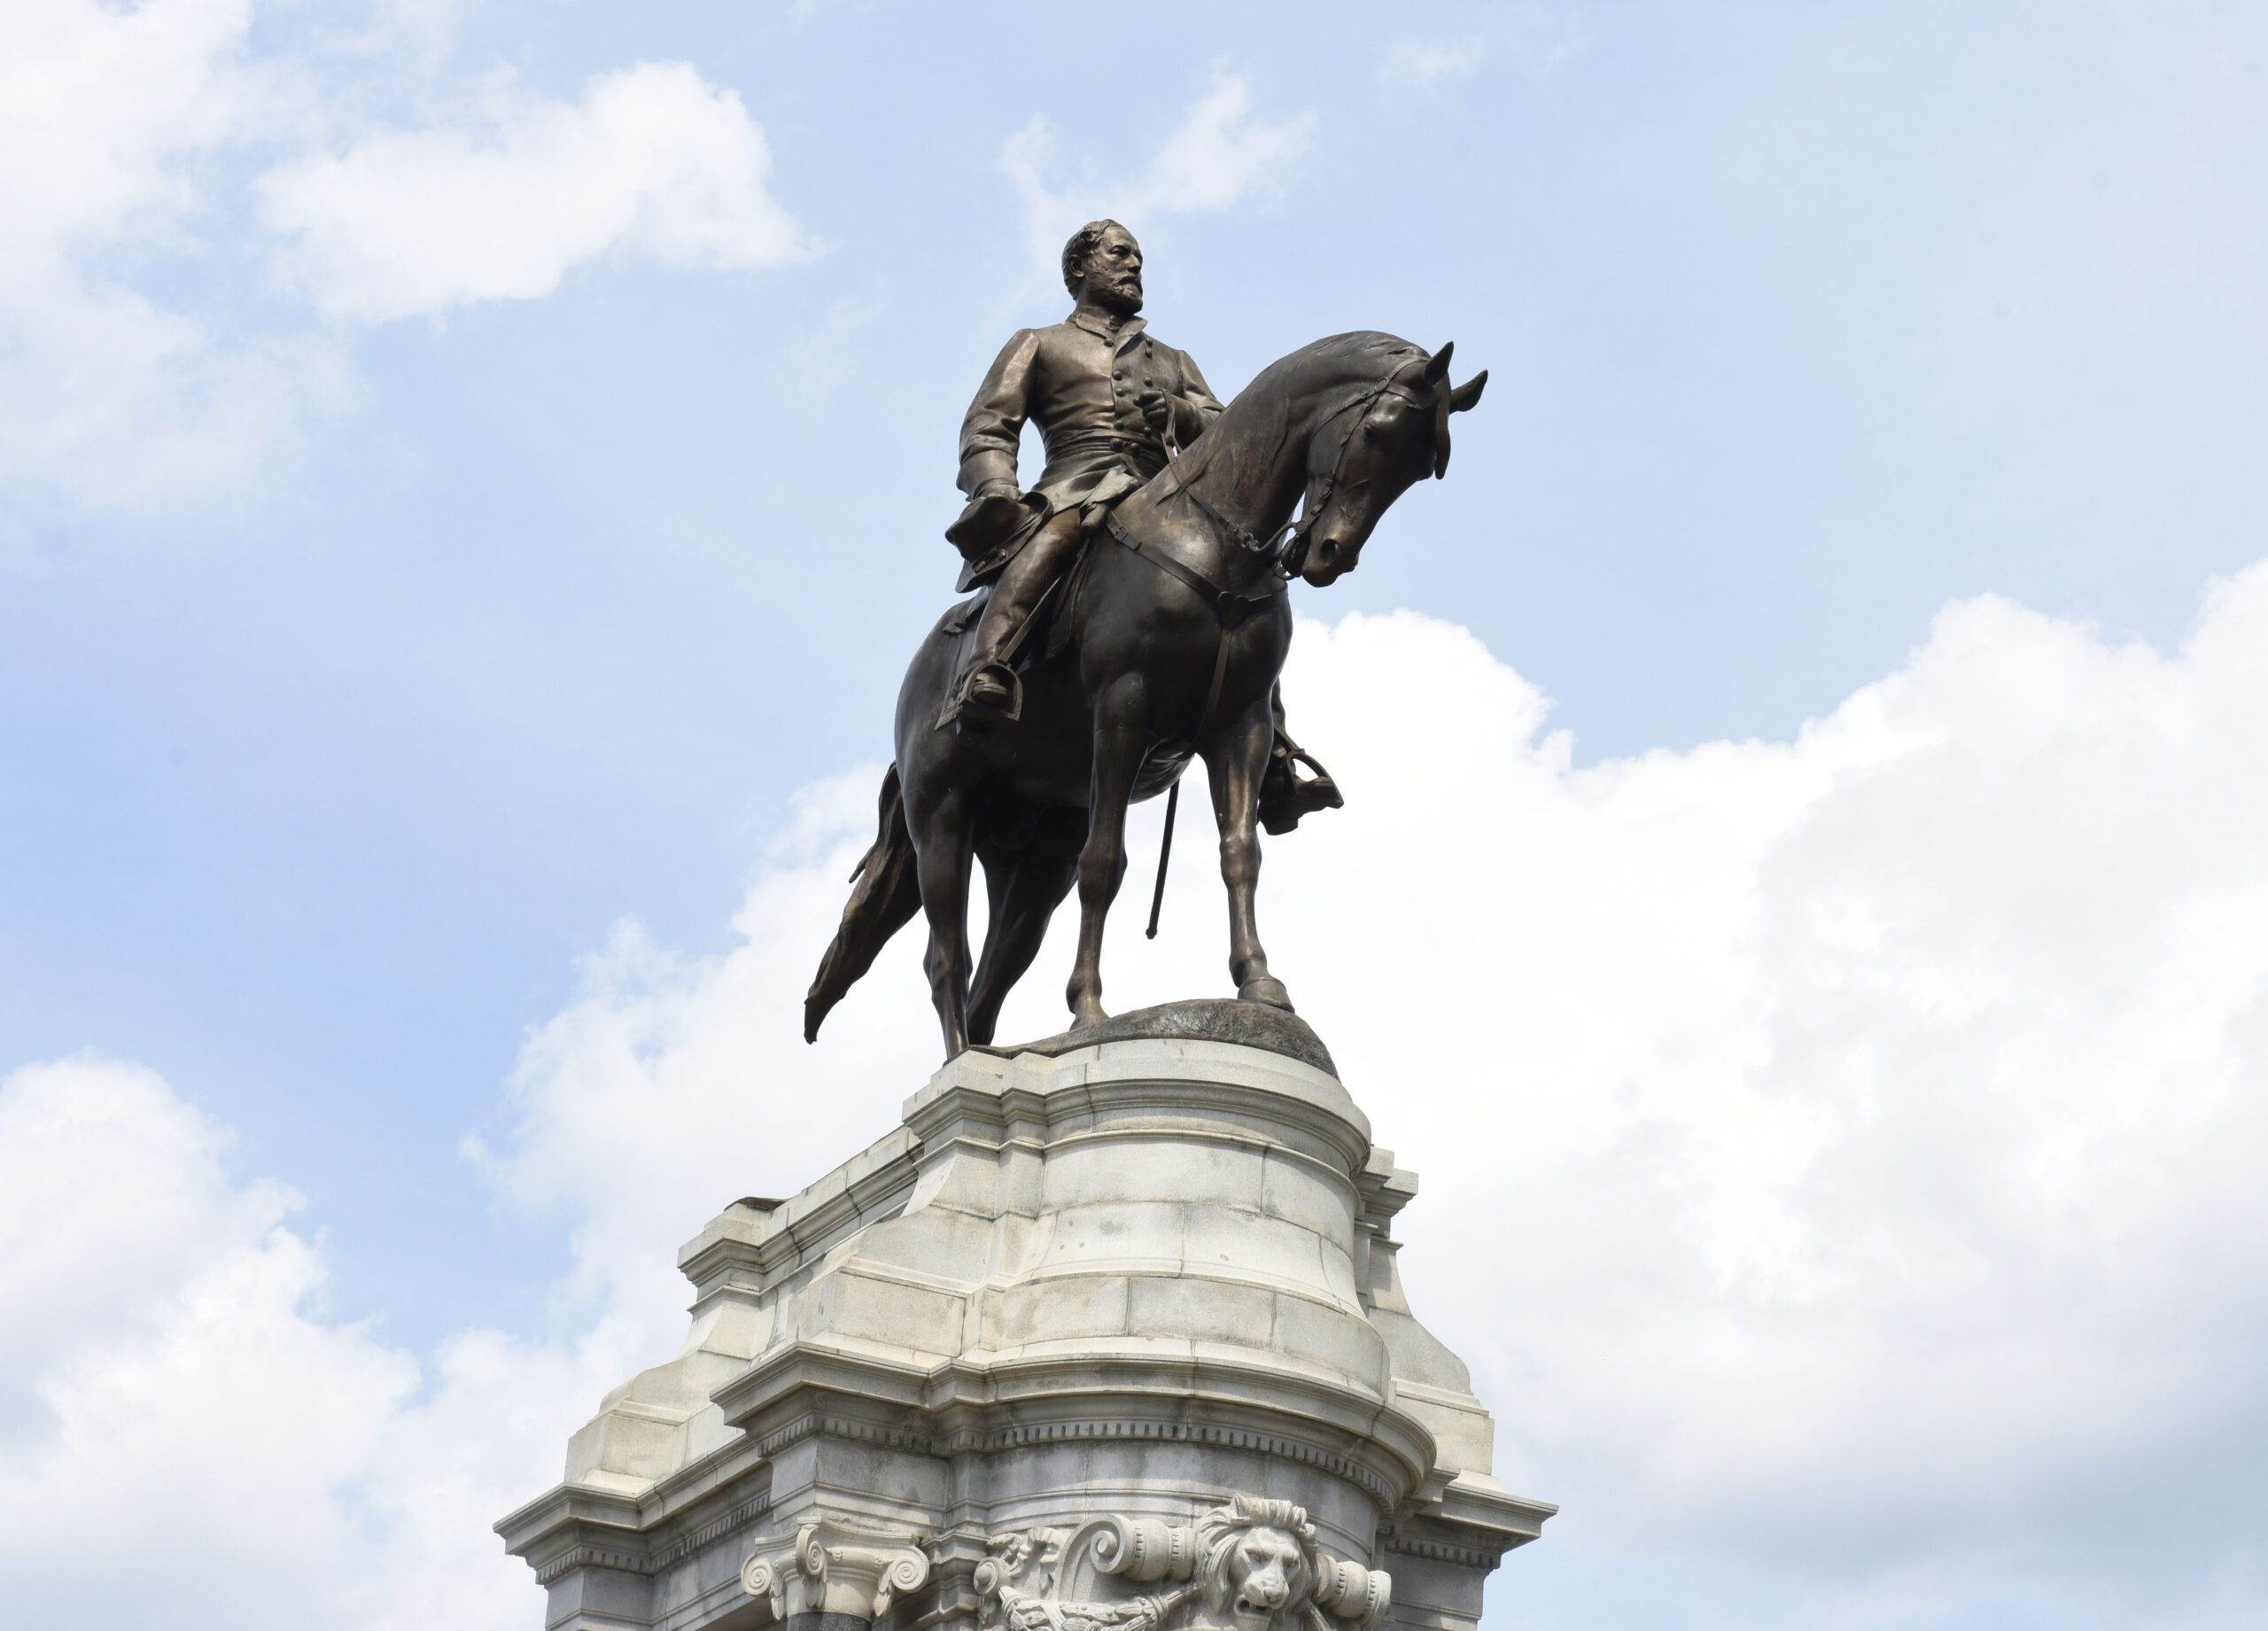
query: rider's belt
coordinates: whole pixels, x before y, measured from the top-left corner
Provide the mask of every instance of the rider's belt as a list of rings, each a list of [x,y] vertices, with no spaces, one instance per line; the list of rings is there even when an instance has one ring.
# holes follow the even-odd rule
[[[1155,434],[1139,436],[1114,431],[1091,431],[1068,434],[1059,441],[1048,441],[1045,450],[1050,462],[1068,454],[1092,449],[1106,449],[1124,454],[1141,454],[1162,465],[1167,454],[1161,441]]]

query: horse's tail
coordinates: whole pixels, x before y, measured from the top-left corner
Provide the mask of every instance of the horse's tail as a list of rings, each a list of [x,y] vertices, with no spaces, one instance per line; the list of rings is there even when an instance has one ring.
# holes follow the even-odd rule
[[[921,904],[915,854],[905,821],[899,773],[894,763],[886,773],[879,796],[879,834],[850,876],[854,887],[837,932],[823,957],[804,1006],[804,1034],[807,1043],[814,1041],[824,1018],[871,966],[882,946],[919,912]]]

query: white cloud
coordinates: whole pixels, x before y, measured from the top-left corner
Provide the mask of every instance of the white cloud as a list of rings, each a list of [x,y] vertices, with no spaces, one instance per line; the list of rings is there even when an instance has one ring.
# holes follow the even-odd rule
[[[1379,77],[1383,82],[1400,89],[1424,89],[1443,80],[1465,77],[1473,72],[1486,55],[1486,41],[1478,35],[1455,43],[1441,43],[1404,38],[1393,44],[1380,66]]]
[[[438,70],[455,47],[470,0],[375,0],[369,27],[349,43],[348,48],[375,52],[405,52],[419,71],[429,74]]]
[[[336,350],[320,338],[231,340],[197,318],[159,304],[130,281],[148,255],[199,253],[191,227],[210,203],[207,171],[215,155],[283,129],[299,95],[291,73],[246,58],[251,7],[245,0],[156,0],[128,11],[82,0],[21,0],[0,10],[0,201],[9,229],[0,238],[0,485],[26,485],[104,509],[145,509],[240,488],[290,448],[292,427],[305,410],[339,400],[345,385]]]
[[[1139,235],[1147,221],[1178,214],[1221,212],[1253,198],[1280,191],[1284,174],[1309,151],[1318,123],[1312,111],[1272,123],[1254,116],[1250,87],[1243,76],[1220,72],[1151,159],[1138,180],[1103,185],[1083,182],[1057,189],[1047,181],[1056,146],[1054,128],[1045,119],[1035,119],[1004,144],[1000,166],[1016,189],[1023,213],[1027,247],[1037,276],[1056,277],[1062,244],[1087,220],[1107,216],[1122,221]]]
[[[1269,848],[1262,918],[1276,962],[1380,1131],[1427,1184],[1404,1221],[1419,1311],[1476,1363],[1508,1483],[1568,1504],[1544,1544],[1658,1572],[1691,1556],[1765,1573],[1806,1623],[1924,1623],[2026,1593],[2059,1625],[2180,1627],[2257,1622],[2268,1361],[2268,563],[2215,589],[2185,647],[2165,656],[1987,598],[1953,606],[1907,664],[1785,743],[1718,743],[1576,769],[1538,691],[1457,628],[1407,613],[1301,625],[1287,687],[1294,725],[1342,778],[1351,803]],[[558,1293],[563,1341],[533,1346],[470,1332],[445,1345],[421,1398],[411,1359],[321,1310],[321,1249],[286,1228],[288,1192],[228,1179],[222,1136],[145,1072],[89,1059],[18,1072],[0,1095],[0,1573],[38,1611],[100,1577],[183,1624],[529,1624],[539,1598],[485,1526],[555,1475],[564,1439],[608,1386],[674,1349],[685,1303],[672,1248],[734,1195],[795,1190],[888,1128],[936,1048],[910,929],[806,1048],[796,1008],[873,819],[871,766],[812,788],[745,900],[727,955],[682,959],[626,925],[588,969],[586,993],[531,1039],[512,1086],[522,1123],[492,1176],[519,1203],[576,1215],[576,1274]],[[1224,989],[1219,887],[1192,827],[1154,944],[1129,889],[1106,963],[1114,1007]],[[1058,1029],[1068,921],[1011,1005],[1007,1035]],[[1135,877],[1154,855],[1156,805],[1138,828]],[[1527,1559],[1514,1557],[1496,1592],[1504,1616]]]
[[[521,1565],[501,1557],[486,1525],[559,1468],[562,1428],[625,1363],[598,1329],[580,1344],[536,1348],[473,1331],[445,1344],[422,1402],[419,1363],[363,1325],[326,1318],[322,1247],[285,1225],[299,1200],[273,1183],[234,1184],[222,1164],[230,1139],[146,1069],[87,1056],[19,1070],[0,1084],[0,1561],[14,1621],[58,1624],[172,1624],[192,1627],[325,1625],[354,1627],[524,1626],[539,1605]]]
[[[2167,657],[1988,598],[1952,607],[1911,663],[1786,743],[1719,743],[1575,770],[1537,692],[1460,630],[1408,613],[1302,626],[1287,687],[1295,725],[1343,778],[1351,804],[1269,848],[1262,918],[1276,961],[1388,1142],[1428,1180],[1407,1222],[1421,1311],[1473,1358],[1501,1419],[1502,1472],[1518,1488],[1568,1502],[1555,1543],[1630,1559],[1702,1556],[1766,1573],[1821,1619],[1928,1614],[2029,1591],[2084,1624],[2219,1624],[2203,1596],[2238,1577],[2236,1620],[2261,1609],[2257,1479],[2268,1389],[2268,1199],[2253,1173],[2268,1121],[2268,565],[2218,589],[2185,649]],[[795,1040],[796,1009],[871,818],[866,774],[818,791],[806,812],[810,861],[783,856],[751,891],[731,955],[680,963],[627,931],[523,1061],[525,1141],[501,1172],[525,1199],[582,1205],[586,1290],[642,1304],[665,1352],[667,1247],[729,1194],[792,1191],[887,1127],[936,1045],[909,929],[808,1051]],[[1146,945],[1130,889],[1106,964],[1115,1008],[1225,988],[1217,882],[1188,833],[1159,944]],[[1058,1029],[1068,922],[1013,1002],[1006,1035]],[[1154,854],[1154,805],[1132,871]],[[2115,1511],[2072,1495],[2116,1488]]]
[[[486,81],[462,115],[418,128],[378,130],[358,137],[339,152],[306,155],[276,167],[257,183],[262,224],[286,240],[279,273],[332,316],[372,322],[446,312],[480,300],[538,299],[555,291],[567,271],[604,259],[649,261],[669,268],[712,271],[772,268],[811,258],[819,245],[769,194],[769,145],[734,91],[709,85],[688,64],[647,63],[593,77],[576,103],[531,93],[506,74]]]
[[[1575,16],[1533,3],[1504,4],[1491,10],[1490,32],[1449,42],[1406,36],[1394,42],[1380,62],[1378,75],[1382,85],[1399,91],[1422,91],[1449,81],[1468,77],[1486,60],[1495,58],[1514,73],[1531,79],[1550,75],[1591,44],[1591,37]]]
[[[88,0],[13,0],[0,16],[0,486],[99,509],[151,512],[227,498],[289,462],[307,416],[339,408],[353,393],[346,346],[294,302],[211,316],[179,272],[224,286],[238,259],[270,256],[274,270],[334,317],[369,320],[446,311],[478,299],[540,297],[574,267],[605,259],[708,271],[777,265],[814,252],[813,240],[772,199],[765,136],[737,98],[683,65],[643,64],[593,79],[579,102],[548,98],[496,77],[453,102],[426,83],[450,47],[459,8],[449,0],[392,0],[324,79],[307,58],[254,51],[250,0],[151,0],[129,9]],[[415,119],[331,146],[328,121],[361,101],[400,94],[405,52]],[[257,184],[263,222],[282,242],[232,233],[206,241],[256,162],[278,147],[286,156]]]

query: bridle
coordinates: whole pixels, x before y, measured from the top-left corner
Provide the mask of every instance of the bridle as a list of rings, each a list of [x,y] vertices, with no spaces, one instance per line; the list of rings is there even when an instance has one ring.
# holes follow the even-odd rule
[[[1220,514],[1192,485],[1211,463],[1208,452],[1198,470],[1177,476],[1175,496],[1185,496],[1198,507],[1223,537],[1270,563],[1260,594],[1239,594],[1213,581],[1206,574],[1134,534],[1114,510],[1105,516],[1104,531],[1109,538],[1195,592],[1214,611],[1219,625],[1211,678],[1198,727],[1200,734],[1217,705],[1229,662],[1228,632],[1285,591],[1288,580],[1303,568],[1311,532],[1327,509],[1354,439],[1383,399],[1392,396],[1434,415],[1435,477],[1445,474],[1449,454],[1448,416],[1454,408],[1445,369],[1429,401],[1403,386],[1404,368],[1334,408],[1309,436],[1309,442],[1332,423],[1353,417],[1340,439],[1331,468],[1318,484],[1311,478],[1300,519],[1287,521],[1265,540]]]
[[[1382,400],[1391,396],[1433,416],[1436,477],[1444,476],[1448,462],[1451,388],[1445,372],[1429,401],[1407,390],[1401,382],[1405,368],[1336,408],[1316,430],[1317,434],[1333,423],[1354,416],[1340,437],[1329,471],[1318,480],[1311,479],[1299,512],[1264,540],[1224,516],[1186,481],[1179,488],[1208,517],[1220,533],[1247,551],[1268,558],[1274,575],[1286,581],[1303,571],[1313,530],[1325,513],[1339,485],[1352,444]]]

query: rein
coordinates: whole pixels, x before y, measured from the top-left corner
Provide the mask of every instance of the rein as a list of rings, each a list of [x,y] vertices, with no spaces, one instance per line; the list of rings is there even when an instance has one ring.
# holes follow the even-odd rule
[[[1194,734],[1201,735],[1218,703],[1228,661],[1228,633],[1285,591],[1289,579],[1302,569],[1312,530],[1326,510],[1339,482],[1354,439],[1382,398],[1394,394],[1418,408],[1446,409],[1448,387],[1445,377],[1437,390],[1438,402],[1427,403],[1399,385],[1399,372],[1336,408],[1317,430],[1355,415],[1340,440],[1330,470],[1317,486],[1311,483],[1303,516],[1288,519],[1264,540],[1222,515],[1192,485],[1210,469],[1212,449],[1208,449],[1200,467],[1185,478],[1175,473],[1175,491],[1165,497],[1186,497],[1202,512],[1220,539],[1269,561],[1264,589],[1257,594],[1238,594],[1216,583],[1201,571],[1128,531],[1113,509],[1106,516],[1105,530],[1115,542],[1192,589],[1212,608],[1220,625],[1211,679]]]
[[[1286,580],[1304,568],[1311,532],[1325,511],[1335,491],[1354,439],[1380,400],[1388,395],[1397,396],[1416,408],[1431,406],[1406,391],[1396,389],[1398,375],[1387,378],[1333,412],[1324,422],[1325,425],[1359,408],[1360,413],[1341,437],[1330,470],[1323,478],[1319,489],[1310,488],[1311,501],[1303,503],[1303,513],[1295,530],[1290,520],[1271,537],[1265,548],[1276,555],[1275,569]],[[1445,377],[1438,390],[1445,400],[1448,388]]]
[[[1218,621],[1214,663],[1207,695],[1192,738],[1202,735],[1217,706],[1228,664],[1230,632],[1256,610],[1288,591],[1288,579],[1303,567],[1311,532],[1329,506],[1354,439],[1380,400],[1391,393],[1420,408],[1433,407],[1437,416],[1437,439],[1445,449],[1449,386],[1444,376],[1433,404],[1421,402],[1408,392],[1395,390],[1396,377],[1392,377],[1340,407],[1324,420],[1324,426],[1361,409],[1340,441],[1331,469],[1317,489],[1310,484],[1311,502],[1303,502],[1304,524],[1295,514],[1264,540],[1221,514],[1192,485],[1209,470],[1217,444],[1206,449],[1198,468],[1185,476],[1174,470],[1174,492],[1167,497],[1187,497],[1210,523],[1217,537],[1269,562],[1261,594],[1241,594],[1222,586],[1197,569],[1132,535],[1113,510],[1106,514],[1105,529],[1115,542],[1189,587],[1211,607]],[[1170,785],[1146,936],[1153,940],[1158,933],[1178,803],[1179,780]]]

